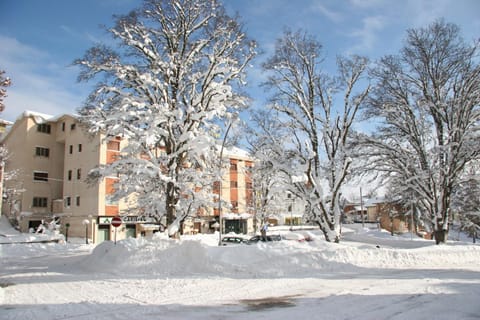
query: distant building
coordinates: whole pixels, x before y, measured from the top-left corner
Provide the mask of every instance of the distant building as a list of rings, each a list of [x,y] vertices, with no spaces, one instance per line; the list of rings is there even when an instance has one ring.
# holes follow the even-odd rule
[[[221,218],[223,233],[236,233],[245,234],[253,232],[254,228],[254,210],[253,183],[251,176],[251,170],[254,164],[253,160],[246,151],[235,147],[227,148],[223,151],[224,162],[226,159],[229,163],[227,170],[223,169],[223,176],[221,186],[217,183],[214,186],[213,193],[218,195],[220,191],[222,220]],[[199,212],[196,216],[187,218],[182,229],[184,233],[211,233],[218,229],[220,221],[219,208],[216,206]]]
[[[268,210],[267,219],[269,224],[275,226],[297,226],[306,224],[303,217],[305,212],[305,204],[303,200],[294,196],[291,192],[286,192],[281,194],[277,194],[269,201],[270,203]]]
[[[40,224],[57,219],[61,226],[61,232],[69,236],[87,238],[92,242],[96,243],[113,238],[115,230],[110,223],[113,216],[121,215],[124,223],[117,231],[117,239],[147,235],[159,230],[159,226],[153,223],[153,219],[144,216],[139,212],[131,209],[133,199],[124,199],[115,203],[111,196],[116,177],[108,177],[93,185],[87,184],[85,180],[89,171],[99,165],[111,163],[122,148],[128,141],[117,138],[113,138],[105,142],[102,135],[88,135],[79,124],[77,118],[72,115],[51,116],[27,111],[22,113],[4,136],[2,140],[10,155],[6,163],[6,171],[18,171],[15,178],[5,182],[6,188],[24,191],[6,195],[2,208],[2,213],[17,222],[21,232],[36,231]],[[244,151],[231,149],[223,153],[230,159],[230,170],[225,174],[222,183],[222,199],[231,205],[222,209],[224,230],[245,233],[253,231],[253,194],[249,171],[254,162]],[[219,215],[218,209],[211,208],[186,220],[183,229],[185,233],[206,232],[213,232]]]
[[[344,217],[343,222],[351,223],[352,222],[359,223],[363,222],[368,223],[377,223],[379,227],[392,233],[404,233],[409,231],[410,229],[409,221],[407,215],[408,209],[396,203],[389,202],[383,198],[363,198],[363,201],[347,202],[344,206]]]

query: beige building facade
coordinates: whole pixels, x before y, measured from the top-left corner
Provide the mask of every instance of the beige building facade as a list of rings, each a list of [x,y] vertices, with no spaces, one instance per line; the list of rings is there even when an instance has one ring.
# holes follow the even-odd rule
[[[196,216],[188,218],[183,225],[183,232],[191,234],[200,233],[212,233],[220,228],[220,222],[222,226],[222,233],[252,234],[255,229],[255,215],[253,185],[251,173],[254,163],[251,157],[243,150],[236,148],[226,148],[223,152],[223,163],[227,163],[226,167],[222,169],[222,180],[221,184],[214,184],[213,193],[221,198],[221,205],[198,212]]]
[[[63,115],[54,117],[34,112],[27,111],[21,114],[3,138],[2,142],[10,153],[5,165],[5,171],[15,172],[14,178],[4,182],[5,189],[2,213],[17,224],[21,232],[36,232],[39,228],[55,221],[61,227],[58,231],[69,237],[77,237],[84,238],[89,242],[97,243],[108,240],[145,236],[157,231],[159,227],[150,219],[129,209],[132,198],[122,201],[114,202],[111,198],[116,177],[108,177],[97,183],[89,184],[86,180],[89,171],[97,166],[115,161],[115,157],[127,141],[115,138],[107,141],[101,135],[91,136],[80,125],[74,115]],[[243,152],[225,152],[231,164],[229,170],[225,170],[221,190],[222,203],[227,203],[222,210],[224,232],[246,233],[253,231],[253,193],[249,170],[253,165],[253,161]],[[218,228],[219,216],[218,208],[210,208],[186,220],[183,227],[184,233],[212,233]],[[122,216],[123,224],[115,229],[111,224],[112,216]]]

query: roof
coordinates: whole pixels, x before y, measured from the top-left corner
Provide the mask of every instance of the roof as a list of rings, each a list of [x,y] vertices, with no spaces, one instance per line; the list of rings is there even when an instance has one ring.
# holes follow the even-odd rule
[[[12,122],[7,120],[1,119],[0,120],[0,124],[7,125],[11,125],[14,123]]]
[[[252,160],[252,158],[248,151],[245,150],[235,146],[230,146],[228,147],[224,147],[223,151],[223,155],[231,158],[247,160]],[[217,145],[216,147],[219,152],[221,149],[221,145]]]
[[[55,116],[34,111],[29,110],[25,110],[17,119],[18,120],[24,117],[34,117],[36,121],[36,122],[41,123],[42,121],[46,121],[53,122],[57,121],[63,117],[65,116],[69,116],[75,118],[77,117],[77,115],[71,114],[62,114]]]
[[[51,115],[38,112],[29,110],[26,110],[20,114],[13,123],[4,120],[0,120],[8,125],[7,129],[1,138],[1,141],[4,141],[13,129],[14,126],[21,120],[25,118],[33,118],[36,123],[39,124],[46,122],[55,122],[63,117],[67,116],[77,118],[77,116],[72,114],[63,114],[56,116]]]

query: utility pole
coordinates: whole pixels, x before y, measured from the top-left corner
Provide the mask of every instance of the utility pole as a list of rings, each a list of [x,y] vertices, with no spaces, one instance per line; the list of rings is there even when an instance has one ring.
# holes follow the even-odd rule
[[[410,225],[411,236],[411,240],[413,240],[413,234],[414,228],[413,224],[414,220],[413,218],[414,210],[414,205],[413,198],[412,196],[411,211],[411,218],[410,223],[411,227]]]
[[[221,246],[222,244],[223,221],[222,216],[222,208],[221,204],[222,198],[222,185],[223,179],[222,172],[222,168],[223,152],[227,137],[228,134],[231,127],[233,123],[233,120],[231,120],[226,130],[224,138],[221,145],[219,161],[219,197],[218,201],[219,221],[219,236],[218,245]]]
[[[362,189],[360,186],[360,200],[361,210],[362,224],[362,228],[364,228],[364,221],[365,221],[364,217],[363,204],[363,200]]]

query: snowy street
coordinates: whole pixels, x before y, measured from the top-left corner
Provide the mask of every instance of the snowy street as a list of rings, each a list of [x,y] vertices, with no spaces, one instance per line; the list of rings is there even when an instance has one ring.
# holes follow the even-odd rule
[[[452,242],[443,246],[436,246],[430,241],[416,239],[412,241],[406,236],[391,237],[388,233],[365,229],[345,233],[346,240],[339,244],[326,243],[320,237],[312,242],[280,241],[276,243],[217,247],[215,235],[184,236],[179,242],[160,237],[152,239],[128,239],[117,243],[105,242],[97,246],[76,243],[60,244],[1,244],[0,285],[1,319],[193,319],[432,319],[478,319],[480,314],[480,246],[464,242]],[[368,238],[377,245],[360,241]]]

